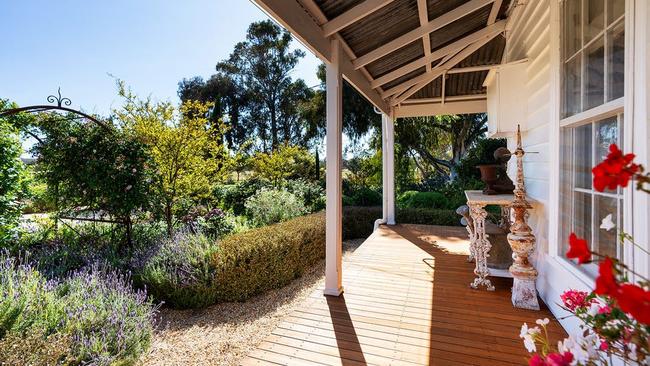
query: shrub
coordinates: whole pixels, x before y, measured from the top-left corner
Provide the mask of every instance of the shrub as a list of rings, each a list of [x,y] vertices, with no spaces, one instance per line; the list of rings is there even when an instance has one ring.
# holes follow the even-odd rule
[[[177,232],[172,238],[165,238],[157,248],[146,250],[136,255],[136,263],[133,265],[137,280],[148,289],[149,294],[175,308],[190,308],[199,307],[215,303],[217,299],[217,295],[214,285],[214,275],[215,269],[211,264],[211,258],[218,252],[219,247],[216,241],[200,233],[194,234],[187,231]]]
[[[210,210],[202,206],[198,206],[193,208],[181,219],[190,230],[194,232],[201,232],[214,238],[219,238],[229,234],[235,230],[235,224],[234,219],[218,208],[214,208]]]
[[[254,195],[261,189],[270,187],[270,184],[258,179],[249,179],[233,185],[222,185],[216,187],[213,193],[216,198],[224,209],[232,211],[236,215],[243,215],[246,211],[245,203],[247,199]]]
[[[5,349],[37,348],[45,357],[49,354],[68,357],[62,347],[69,347],[69,354],[74,360],[74,364],[94,364],[101,365],[134,363],[150,344],[153,328],[153,321],[156,310],[146,299],[144,291],[133,291],[128,277],[112,271],[94,267],[80,271],[61,281],[48,281],[34,268],[10,257],[5,253],[0,253],[0,337],[0,352]],[[52,342],[39,342],[38,335],[50,338]]]
[[[380,206],[363,207],[355,206],[348,207],[345,207],[343,211],[343,240],[362,238],[368,237],[373,232],[374,226],[374,222],[382,217],[382,207]]]
[[[448,198],[444,195],[438,192],[427,192],[407,191],[398,197],[397,200],[398,205],[405,208],[448,208]]]
[[[319,184],[301,179],[291,180],[285,182],[285,186],[286,190],[300,198],[311,212],[319,211],[325,208],[325,191]]]
[[[382,201],[382,195],[379,193],[369,188],[365,187],[362,187],[352,191],[352,194],[350,198],[354,205],[359,206],[370,206],[381,205]]]
[[[0,245],[17,235],[16,231],[21,211],[20,199],[22,195],[23,191],[21,184],[24,170],[24,165],[19,159],[22,149],[17,131],[6,122],[0,120]]]
[[[429,225],[454,226],[460,226],[460,217],[453,209],[439,209],[417,208],[398,208],[396,214],[396,221],[399,223],[418,224]]]
[[[216,269],[216,281],[215,285],[218,301],[243,301],[255,295],[270,289],[282,287],[302,274],[325,256],[325,219],[324,212],[300,217],[284,222],[269,226],[254,229],[227,237],[221,242],[219,251],[214,255],[213,264]]]
[[[287,220],[301,215],[307,212],[303,202],[295,195],[283,190],[278,190],[262,189],[253,196],[248,199],[245,204],[249,218],[254,225],[259,226],[267,225]]]

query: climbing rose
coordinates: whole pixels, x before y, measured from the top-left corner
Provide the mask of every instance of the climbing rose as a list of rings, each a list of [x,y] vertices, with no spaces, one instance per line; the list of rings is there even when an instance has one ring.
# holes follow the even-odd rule
[[[546,361],[538,354],[534,354],[529,360],[529,366],[542,366],[546,365]]]
[[[589,262],[591,259],[591,253],[588,246],[587,241],[578,237],[575,233],[571,233],[569,240],[569,250],[566,254],[567,258],[574,259],[574,258],[578,259],[578,263],[581,264]]]
[[[636,320],[643,324],[650,325],[650,292],[634,284],[622,284],[616,295],[616,299],[621,310],[632,315]]]
[[[597,165],[592,170],[594,187],[597,191],[602,192],[607,188],[612,190],[617,188],[617,186],[626,187],[630,180],[639,170],[639,165],[632,163],[635,155],[630,153],[624,155],[615,143],[609,146],[609,153],[604,161]]]
[[[599,264],[599,275],[596,280],[596,287],[594,292],[599,295],[608,295],[614,298],[619,288],[619,286],[616,280],[614,272],[614,264],[611,258],[607,257]]]
[[[587,306],[589,304],[586,299],[589,293],[583,291],[571,290],[567,290],[560,296],[562,300],[565,307],[571,311],[575,311],[575,309]]]

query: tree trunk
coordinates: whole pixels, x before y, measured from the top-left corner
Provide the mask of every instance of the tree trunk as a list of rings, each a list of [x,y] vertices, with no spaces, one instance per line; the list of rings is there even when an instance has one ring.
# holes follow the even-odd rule
[[[319,181],[320,179],[320,164],[318,148],[316,148],[315,151],[315,175],[316,181]]]
[[[274,151],[277,149],[278,143],[278,134],[277,119],[275,107],[273,104],[270,108],[271,126],[272,141],[272,145],[271,150]]]
[[[165,207],[165,213],[164,211],[168,237],[171,237],[173,234],[173,224],[172,209],[172,205],[170,201],[167,201]]]

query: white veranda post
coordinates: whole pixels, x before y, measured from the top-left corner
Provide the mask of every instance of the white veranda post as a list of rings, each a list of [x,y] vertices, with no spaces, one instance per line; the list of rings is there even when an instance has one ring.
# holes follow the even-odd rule
[[[394,152],[394,122],[392,117],[386,114],[382,114],[382,186],[383,208],[383,218],[388,225],[395,225],[395,205]]]
[[[326,279],[324,295],[338,296],[343,292],[342,281],[342,182],[341,178],[342,156],[342,91],[343,83],[340,65],[341,46],[339,40],[332,40],[331,60],[326,65],[326,189]]]

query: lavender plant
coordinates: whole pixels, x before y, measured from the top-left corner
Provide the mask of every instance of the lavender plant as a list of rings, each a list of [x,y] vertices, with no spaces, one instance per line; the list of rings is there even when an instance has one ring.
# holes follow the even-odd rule
[[[13,258],[4,252],[0,254],[0,329],[0,343],[4,349],[13,347],[12,340],[19,340],[29,335],[39,334],[46,338],[66,339],[69,346],[68,355],[61,355],[72,364],[110,365],[115,364],[133,364],[149,345],[153,330],[154,319],[157,309],[147,298],[145,292],[132,290],[129,276],[96,265],[73,273],[62,281],[48,280],[34,267],[26,264],[24,260]],[[33,342],[32,344],[48,345],[48,342]],[[53,346],[60,347],[61,342],[54,342]]]

